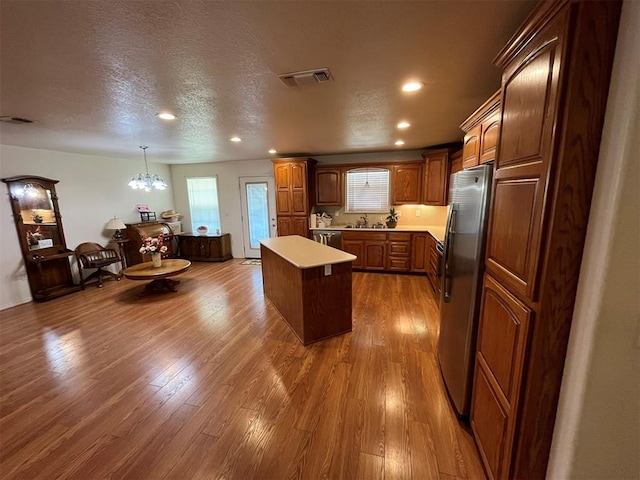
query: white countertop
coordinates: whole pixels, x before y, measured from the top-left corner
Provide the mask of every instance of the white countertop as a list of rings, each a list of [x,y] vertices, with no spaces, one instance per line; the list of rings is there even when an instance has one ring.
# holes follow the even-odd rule
[[[371,232],[428,232],[438,241],[444,241],[446,226],[422,225],[399,225],[395,228],[357,228],[341,226],[337,225],[338,226],[332,226],[321,228],[312,228],[311,231],[328,231]]]
[[[303,269],[327,265],[354,261],[357,257],[351,254],[345,252],[296,235],[277,237],[260,240],[260,243],[298,268]]]

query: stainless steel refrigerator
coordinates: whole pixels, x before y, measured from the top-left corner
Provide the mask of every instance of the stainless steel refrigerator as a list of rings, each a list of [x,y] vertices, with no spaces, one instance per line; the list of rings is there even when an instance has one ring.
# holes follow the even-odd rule
[[[478,320],[480,307],[480,296],[483,272],[487,222],[489,211],[492,165],[466,169],[450,176],[448,217],[444,245],[442,274],[441,278],[440,327],[438,346],[438,356],[443,379],[458,416],[465,418],[469,416]]]

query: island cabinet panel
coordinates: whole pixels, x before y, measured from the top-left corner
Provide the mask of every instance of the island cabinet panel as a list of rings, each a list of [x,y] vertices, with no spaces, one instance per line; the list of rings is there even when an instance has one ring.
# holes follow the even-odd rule
[[[261,249],[263,284],[265,295],[270,301],[301,342],[306,345],[334,336],[352,331],[352,273],[350,261],[327,265],[313,266],[309,268],[302,268],[262,244]],[[311,240],[294,237],[288,237],[303,241],[313,242]],[[313,247],[331,248],[319,244]],[[339,255],[346,255],[342,251]]]
[[[343,177],[342,170],[338,168],[317,167],[315,172],[316,194],[316,205],[321,206],[343,206]]]
[[[545,478],[571,325],[601,138],[621,5],[619,1],[587,1],[559,0],[540,3],[494,62],[502,70],[501,109],[487,238],[486,271],[481,308],[471,414],[472,429],[489,477],[498,479]],[[492,155],[493,132],[484,132],[488,147],[479,151],[487,158]]]
[[[309,238],[308,217],[311,210],[311,204],[312,190],[309,178],[311,167],[316,163],[314,159],[303,158],[273,159],[276,190],[276,204],[278,236],[299,235]],[[304,222],[300,219],[305,216]]]
[[[393,165],[391,173],[391,185],[392,205],[413,204],[420,204],[422,200],[423,168],[423,164],[408,164],[406,165]]]
[[[185,233],[177,235],[179,248],[179,257],[194,261],[220,262],[232,258],[231,247],[230,234],[226,234],[211,236]]]

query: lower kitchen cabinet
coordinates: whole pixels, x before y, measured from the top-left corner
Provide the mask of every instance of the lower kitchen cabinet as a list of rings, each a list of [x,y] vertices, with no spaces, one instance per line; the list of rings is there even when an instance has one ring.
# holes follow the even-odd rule
[[[479,324],[475,374],[471,415],[471,425],[479,451],[488,470],[491,479],[509,478],[510,462],[510,453],[513,447],[515,422],[517,414],[528,333],[532,315],[532,311],[510,293],[492,277],[486,274],[482,292],[482,304]]]
[[[399,232],[343,232],[342,246],[344,250],[357,256],[357,260],[353,262],[352,267],[356,269],[375,271],[384,271],[407,272],[411,271],[411,233]]]
[[[278,236],[298,235],[307,238],[309,237],[308,217],[294,216],[277,216],[277,226]]]
[[[212,235],[198,235],[186,233],[177,235],[179,247],[179,257],[194,261],[221,262],[232,258],[230,238],[230,234]]]

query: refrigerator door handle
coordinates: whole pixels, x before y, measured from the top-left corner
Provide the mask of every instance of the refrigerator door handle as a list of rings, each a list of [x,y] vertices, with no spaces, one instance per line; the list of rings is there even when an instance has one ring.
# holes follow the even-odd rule
[[[451,204],[449,215],[447,231],[445,242],[443,261],[444,265],[443,280],[442,290],[444,303],[448,303],[451,301],[452,259],[453,261],[451,254],[453,249],[456,231],[457,208],[457,204]]]

